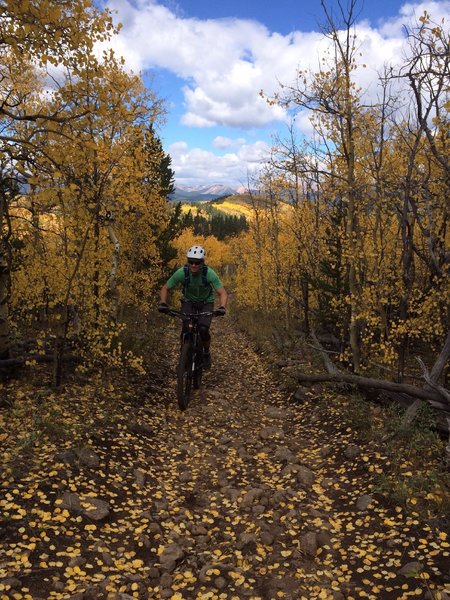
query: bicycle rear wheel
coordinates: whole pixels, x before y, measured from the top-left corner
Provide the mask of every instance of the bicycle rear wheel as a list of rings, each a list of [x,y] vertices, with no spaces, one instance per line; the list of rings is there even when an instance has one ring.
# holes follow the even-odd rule
[[[192,363],[193,357],[192,346],[190,342],[185,342],[182,347],[177,371],[177,397],[180,410],[184,410],[187,408],[191,394],[193,373],[192,372]]]

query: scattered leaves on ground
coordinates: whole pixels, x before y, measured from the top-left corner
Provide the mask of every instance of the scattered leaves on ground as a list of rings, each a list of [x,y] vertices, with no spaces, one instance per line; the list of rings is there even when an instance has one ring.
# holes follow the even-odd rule
[[[233,330],[231,321],[215,322],[213,366],[186,412],[179,412],[174,394],[177,330],[171,327],[166,351],[173,353],[161,380],[155,375],[140,379],[121,377],[69,384],[59,393],[25,382],[5,384],[2,392],[14,401],[0,411],[0,438],[3,449],[0,500],[0,599],[119,598],[121,593],[133,598],[209,599],[274,599],[445,598],[450,592],[450,539],[440,520],[433,515],[427,520],[415,508],[415,497],[400,505],[383,497],[377,487],[380,475],[393,473],[392,460],[381,445],[359,442],[348,418],[347,398],[332,392],[321,392],[320,398],[308,393],[303,404],[298,404],[276,384],[262,360]],[[395,468],[396,475],[407,480],[415,475],[409,462],[404,458]]]

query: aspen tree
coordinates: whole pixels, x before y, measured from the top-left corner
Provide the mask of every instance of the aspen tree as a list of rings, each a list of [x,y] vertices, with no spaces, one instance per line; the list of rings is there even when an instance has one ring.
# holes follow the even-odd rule
[[[156,124],[162,114],[162,105],[154,95],[145,89],[139,77],[127,74],[113,56],[109,57],[95,74],[88,70],[74,84],[70,81],[60,87],[59,94],[67,100],[67,111],[83,109],[84,114],[76,120],[60,123],[60,131],[44,131],[40,134],[45,152],[41,154],[35,191],[28,196],[33,205],[35,223],[47,221],[46,233],[42,237],[43,252],[35,245],[27,244],[23,253],[26,257],[17,273],[18,281],[25,283],[28,279],[28,287],[16,286],[15,298],[32,299],[35,307],[45,300],[51,311],[59,310],[59,327],[56,333],[58,350],[55,371],[55,384],[59,383],[65,343],[73,308],[77,311],[82,332],[93,357],[106,357],[123,326],[118,323],[120,308],[137,305],[138,297],[147,306],[151,290],[159,278],[157,239],[158,231],[164,228],[166,200],[156,182],[151,190],[144,181],[152,175],[146,162],[145,131],[150,123]],[[160,155],[153,157],[155,171],[163,160]],[[79,96],[75,106],[71,105],[74,88]],[[152,180],[159,181],[155,172]]]
[[[34,73],[37,64],[43,71],[49,66],[68,69],[73,75],[87,67],[95,69],[96,61],[92,49],[96,41],[105,41],[114,30],[109,12],[96,9],[90,1],[72,0],[62,0],[58,2],[41,2],[37,3],[13,0],[2,0],[0,20],[0,70],[2,75],[0,87],[2,98],[0,109],[0,123],[2,131],[0,142],[0,155],[9,157],[20,171],[20,162],[24,159],[23,150],[33,148],[36,136],[49,127],[66,119],[64,102],[49,111],[38,96],[42,91],[42,85],[38,83]],[[9,356],[9,344],[8,299],[6,294],[9,268],[9,249],[7,241],[3,235],[0,251],[0,356]],[[8,189],[8,178],[2,170],[1,188],[5,191],[0,198],[1,231],[8,227],[8,212],[13,190]],[[78,114],[72,114],[69,118],[77,118]],[[18,123],[26,126],[17,127]]]
[[[349,341],[351,349],[353,369],[358,373],[361,365],[361,323],[360,319],[361,299],[361,284],[359,266],[359,224],[358,220],[360,193],[357,183],[356,172],[357,149],[355,137],[356,124],[362,109],[353,79],[353,72],[356,67],[356,36],[354,32],[356,7],[356,0],[352,0],[345,8],[340,1],[337,6],[343,26],[339,27],[338,22],[325,3],[321,2],[326,22],[324,30],[325,36],[331,41],[333,54],[329,65],[325,60],[322,68],[314,74],[298,72],[296,86],[282,86],[282,93],[274,99],[290,107],[305,108],[314,112],[319,119],[327,137],[333,141],[340,159],[335,160],[338,167],[334,174],[340,181],[338,191],[342,196],[345,207],[345,237],[348,290],[349,322]]]
[[[448,199],[450,191],[450,163],[448,156],[449,123],[448,118],[448,97],[450,73],[450,36],[443,24],[434,24],[426,12],[420,19],[417,27],[407,27],[408,45],[407,60],[395,77],[406,82],[412,93],[408,107],[409,111],[397,125],[395,130],[406,165],[402,179],[403,204],[398,208],[403,243],[402,264],[403,289],[400,304],[398,379],[402,380],[408,355],[410,337],[413,331],[409,322],[411,318],[411,303],[415,287],[417,258],[424,263],[429,271],[429,282],[420,284],[429,292],[437,291],[436,311],[441,313],[441,320],[447,323],[450,315],[446,298],[448,294],[448,266],[446,233],[448,226]],[[423,248],[417,242],[416,228],[427,242]],[[448,331],[443,331],[441,335],[443,339]]]

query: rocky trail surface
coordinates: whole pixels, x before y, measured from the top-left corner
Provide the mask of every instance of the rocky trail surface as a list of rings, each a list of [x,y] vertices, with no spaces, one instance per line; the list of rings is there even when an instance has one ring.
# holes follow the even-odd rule
[[[32,455],[20,460],[10,445],[0,499],[2,514],[0,541],[0,598],[54,598],[78,600],[144,598],[193,599],[356,599],[450,598],[450,551],[446,533],[431,524],[422,525],[413,509],[384,503],[373,488],[373,480],[388,464],[382,448],[364,446],[356,441],[350,424],[343,421],[338,401],[324,408],[312,394],[299,404],[276,384],[261,358],[236,333],[229,318],[214,322],[213,365],[185,413],[178,410],[175,395],[175,351],[163,379],[156,383],[148,380],[131,387],[124,381],[72,388],[70,401],[58,399],[58,416],[70,413],[77,435],[55,440],[50,436],[39,448],[39,462]],[[170,328],[167,350],[177,347],[177,328]]]

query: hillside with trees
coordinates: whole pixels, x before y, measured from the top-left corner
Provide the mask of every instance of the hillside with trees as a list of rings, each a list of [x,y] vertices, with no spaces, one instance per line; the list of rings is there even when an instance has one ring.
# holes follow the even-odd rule
[[[199,206],[191,207],[185,205],[187,212],[184,213],[182,221],[182,228],[191,228],[195,235],[202,236],[213,236],[220,240],[224,240],[228,238],[236,236],[248,229],[248,223],[245,215],[228,214],[216,207],[216,204],[210,203],[203,203]]]

